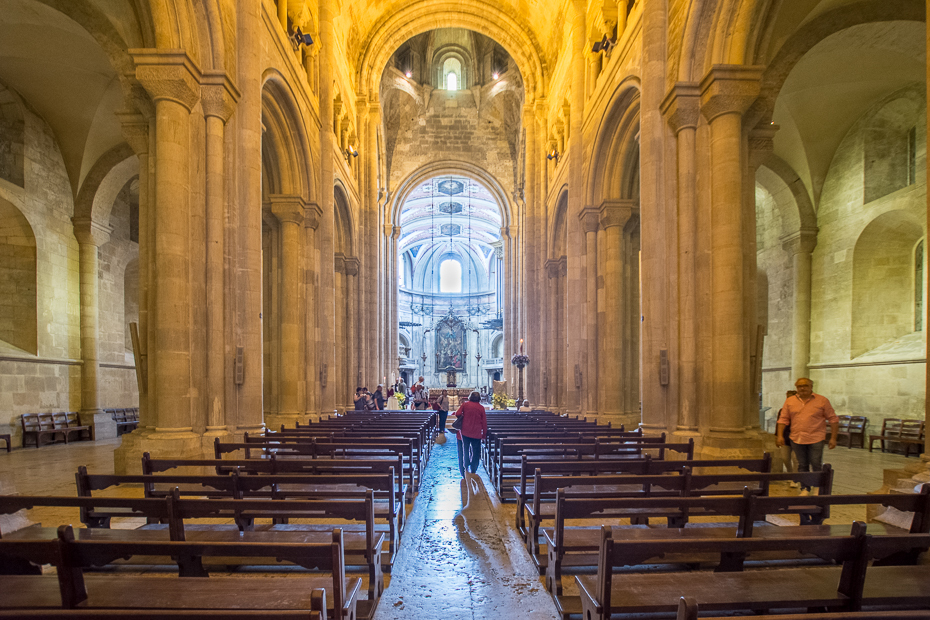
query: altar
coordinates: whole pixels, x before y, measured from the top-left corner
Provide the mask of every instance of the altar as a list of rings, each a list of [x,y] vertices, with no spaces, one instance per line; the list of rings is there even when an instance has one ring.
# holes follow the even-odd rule
[[[472,392],[477,390],[474,388],[459,388],[431,388],[429,391],[429,398],[431,403],[435,403],[441,395],[443,390],[445,389],[449,398],[449,411],[455,412],[461,403],[467,400]]]

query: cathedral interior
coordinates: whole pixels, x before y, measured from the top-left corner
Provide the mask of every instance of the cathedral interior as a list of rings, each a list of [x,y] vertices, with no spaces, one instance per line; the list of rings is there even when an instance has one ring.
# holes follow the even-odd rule
[[[886,417],[927,420],[927,5],[914,0],[0,0],[0,432],[22,447],[24,413],[78,412],[119,473],[135,472],[142,453],[192,459],[211,454],[215,443],[352,410],[355,388],[424,378],[429,387],[489,388],[503,380],[511,399],[520,388],[534,409],[693,442],[703,458],[754,456],[774,447],[775,415],[797,378],[809,377],[840,414],[864,416],[876,434]],[[138,408],[139,428],[119,437],[110,409]],[[525,370],[510,360],[527,355]]]

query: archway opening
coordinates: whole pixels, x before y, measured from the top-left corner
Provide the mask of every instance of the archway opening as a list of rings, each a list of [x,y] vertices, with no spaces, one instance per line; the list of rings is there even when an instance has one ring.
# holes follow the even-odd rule
[[[489,387],[492,372],[501,370],[500,352],[494,355],[492,343],[500,342],[503,329],[502,311],[503,291],[501,243],[502,209],[495,197],[483,184],[463,176],[443,175],[428,179],[408,195],[400,211],[401,236],[398,241],[398,264],[402,269],[397,298],[399,341],[407,344],[399,352],[401,358],[400,373],[426,377],[426,384],[433,387],[452,385],[464,389]]]

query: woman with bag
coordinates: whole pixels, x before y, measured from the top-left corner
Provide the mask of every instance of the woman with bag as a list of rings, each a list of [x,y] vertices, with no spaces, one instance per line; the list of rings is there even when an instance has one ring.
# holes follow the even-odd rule
[[[458,418],[452,427],[457,430],[458,439],[460,472],[463,478],[468,480],[468,473],[475,474],[480,461],[481,447],[481,440],[487,437],[488,431],[485,408],[480,403],[480,394],[472,391],[468,400],[461,405],[454,415]]]
[[[449,411],[449,399],[447,390],[443,389],[436,402],[434,407],[438,413],[438,431],[442,433],[446,433],[446,422]]]

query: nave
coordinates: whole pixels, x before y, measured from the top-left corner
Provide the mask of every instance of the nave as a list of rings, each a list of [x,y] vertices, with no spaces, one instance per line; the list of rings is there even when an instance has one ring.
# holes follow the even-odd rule
[[[465,518],[458,515],[461,503],[455,441],[450,433],[448,443],[434,445],[414,506],[409,511],[400,549],[375,616],[376,620],[397,620],[432,617],[454,620],[518,615],[525,618],[557,618],[555,608],[514,526],[514,504],[500,502],[483,467],[478,470],[487,493],[476,503],[472,503]],[[120,443],[115,439],[90,444],[55,445],[36,450],[21,450],[0,454],[0,494],[74,495],[74,473],[81,464],[98,473],[113,473],[112,453]],[[842,494],[873,491],[881,486],[885,469],[900,469],[915,462],[899,455],[838,448],[827,455],[836,472],[833,493]],[[48,525],[68,523],[80,526],[76,509],[38,508],[28,512],[28,519]],[[866,515],[840,507],[834,508],[828,524],[847,524]],[[771,494],[795,494],[795,490],[775,484]],[[128,521],[123,527],[139,526]]]

